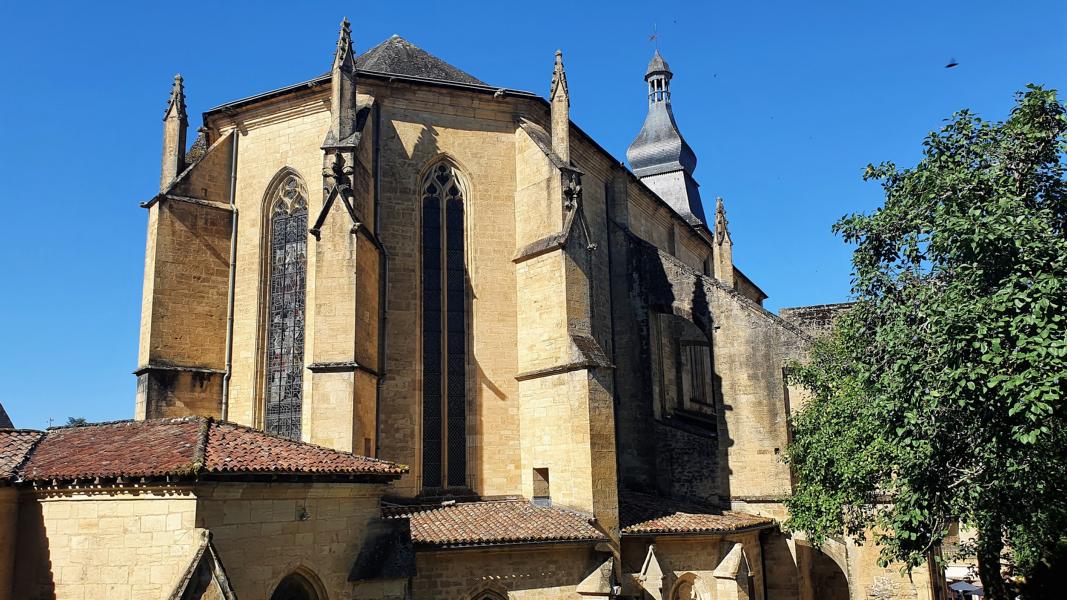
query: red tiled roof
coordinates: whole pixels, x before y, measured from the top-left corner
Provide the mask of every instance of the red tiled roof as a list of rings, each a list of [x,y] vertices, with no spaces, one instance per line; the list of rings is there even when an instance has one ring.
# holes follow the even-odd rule
[[[620,500],[620,517],[623,534],[632,534],[723,533],[758,527],[766,527],[774,524],[774,519],[733,511],[723,511],[715,508],[658,497],[632,493],[626,493]]]
[[[0,481],[5,481],[13,478],[17,469],[23,462],[35,444],[45,433],[33,430],[0,429]]]
[[[24,480],[64,480],[93,478],[187,476],[270,473],[312,477],[318,475],[386,476],[393,479],[406,471],[406,467],[389,462],[294,441],[247,427],[200,417],[117,422],[52,429],[47,431],[19,472]]]
[[[459,502],[449,505],[383,507],[384,516],[391,518],[409,517],[412,541],[417,544],[448,547],[459,546],[575,541],[598,541],[607,539],[593,524],[589,516],[562,508],[538,506],[524,500]]]

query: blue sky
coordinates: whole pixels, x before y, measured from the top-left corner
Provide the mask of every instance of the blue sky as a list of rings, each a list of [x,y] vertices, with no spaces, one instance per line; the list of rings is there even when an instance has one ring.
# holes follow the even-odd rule
[[[340,19],[349,16],[359,51],[396,33],[491,84],[547,94],[555,49],[564,50],[574,120],[620,160],[641,125],[646,107],[642,77],[653,47],[647,38],[656,27],[661,51],[674,71],[674,108],[681,130],[699,157],[697,176],[709,215],[716,195],[725,197],[738,265],[770,294],[768,308],[843,301],[849,292],[849,250],[829,229],[845,213],[871,210],[880,203],[880,188],[860,179],[866,163],[888,160],[911,165],[918,158],[923,136],[953,112],[967,106],[988,118],[1003,118],[1011,106],[1013,93],[1031,82],[1067,89],[1067,4],[1060,1],[1000,2],[570,2],[465,4],[461,2],[310,2],[60,3],[3,1],[0,16],[7,26],[0,40],[0,169],[7,253],[0,304],[5,320],[0,337],[0,399],[18,426],[40,428],[76,415],[95,420],[129,418],[133,412],[146,214],[137,204],[151,197],[158,186],[162,112],[174,73],[185,76],[193,131],[203,110],[223,102],[310,78],[328,70]]]

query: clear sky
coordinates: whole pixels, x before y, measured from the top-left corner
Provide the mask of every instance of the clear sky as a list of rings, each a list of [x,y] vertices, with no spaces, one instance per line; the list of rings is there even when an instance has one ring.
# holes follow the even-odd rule
[[[881,199],[879,186],[860,180],[867,162],[915,163],[923,136],[959,108],[970,107],[986,118],[1004,118],[1016,92],[1030,82],[1067,89],[1067,4],[1061,0],[1028,1],[644,2],[336,2],[77,3],[1,0],[0,18],[6,25],[0,44],[0,173],[7,254],[0,289],[0,399],[17,426],[40,428],[76,415],[94,421],[132,417],[147,213],[137,205],[158,190],[162,114],[174,73],[184,75],[193,135],[201,112],[217,104],[311,78],[328,70],[340,20],[347,14],[360,52],[395,33],[490,84],[547,94],[555,49],[563,49],[572,99],[572,119],[621,161],[647,110],[643,74],[654,47],[648,38],[655,27],[661,51],[675,73],[672,90],[678,125],[700,160],[696,175],[709,216],[716,196],[725,197],[737,264],[770,295],[768,308],[844,301],[849,295],[849,250],[829,229],[845,213],[871,210]]]

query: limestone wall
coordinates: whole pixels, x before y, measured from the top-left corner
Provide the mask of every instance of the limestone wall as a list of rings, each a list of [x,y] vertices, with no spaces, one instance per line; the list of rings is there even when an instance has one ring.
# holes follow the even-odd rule
[[[198,485],[196,505],[196,526],[212,531],[212,539],[235,592],[241,598],[268,598],[276,585],[288,574],[300,570],[317,578],[331,598],[349,596],[354,586],[346,580],[359,552],[369,521],[378,516],[378,498],[381,486],[361,484],[304,484],[288,483],[266,484],[219,483]]]
[[[193,415],[220,417],[223,377],[221,370],[202,371],[170,369],[151,369],[138,374],[135,410],[135,418],[140,419],[166,418]]]
[[[99,598],[118,600],[163,599],[169,596],[199,545],[200,539],[195,530],[196,499],[189,490],[173,489],[165,492],[145,490],[135,494],[120,490],[42,494],[23,492],[20,503],[14,598],[53,598],[57,600]]]
[[[517,308],[515,270],[510,260],[516,248],[514,203],[516,180],[514,100],[457,90],[429,89],[397,82],[387,87],[371,82],[365,88],[383,108],[380,143],[381,239],[389,255],[385,374],[380,409],[381,457],[411,465],[413,470],[393,490],[410,496],[419,489],[421,468],[421,307],[420,293],[422,176],[439,160],[449,160],[467,186],[465,199],[467,279],[470,314],[467,344],[469,356],[467,373],[468,405],[468,482],[480,493],[488,495],[515,493],[519,484],[519,411],[517,399],[516,316]]]
[[[421,551],[417,554],[418,575],[412,580],[412,597],[440,600],[469,600],[484,591],[493,591],[511,600],[578,600],[582,598],[575,590],[579,583],[604,560],[604,555],[595,553],[589,545],[552,545],[542,549],[517,547],[490,549],[458,549],[433,552]]]
[[[150,224],[154,226],[154,232],[149,238],[153,277],[150,307],[142,319],[142,335],[148,330],[147,343],[142,348],[141,365],[158,364],[218,368],[223,367],[230,234],[231,226],[230,215],[226,210],[185,202],[165,199],[151,206]]]

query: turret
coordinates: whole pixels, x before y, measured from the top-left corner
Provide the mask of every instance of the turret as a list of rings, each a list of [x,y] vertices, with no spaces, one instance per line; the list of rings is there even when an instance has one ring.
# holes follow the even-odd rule
[[[569,143],[569,94],[566,77],[562,60],[562,52],[558,49],[555,54],[555,63],[550,92],[552,150],[560,158],[564,164],[570,164]]]
[[[186,137],[188,125],[182,76],[179,74],[175,76],[163,121],[164,126],[160,190],[164,191],[169,185],[185,168]]]
[[[635,174],[654,192],[669,204],[692,225],[707,226],[697,183],[692,176],[696,166],[696,155],[679,132],[673,113],[670,84],[674,75],[657,49],[645,74],[648,93],[648,112],[642,129],[627,150],[627,158]]]

